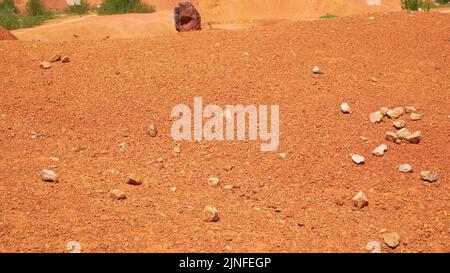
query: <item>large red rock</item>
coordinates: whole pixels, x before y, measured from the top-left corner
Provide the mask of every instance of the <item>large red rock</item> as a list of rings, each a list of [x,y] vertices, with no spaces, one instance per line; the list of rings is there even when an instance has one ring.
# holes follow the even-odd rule
[[[201,30],[201,17],[199,13],[193,4],[189,2],[185,1],[186,2],[180,2],[176,8],[175,6],[174,13],[174,17],[176,30],[179,32],[196,31]]]
[[[11,33],[6,29],[2,27],[0,27],[0,40],[17,40],[17,38]]]

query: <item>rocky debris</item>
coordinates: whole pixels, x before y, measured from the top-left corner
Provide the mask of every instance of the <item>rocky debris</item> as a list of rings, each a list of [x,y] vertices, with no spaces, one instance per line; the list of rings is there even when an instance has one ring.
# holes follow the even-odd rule
[[[51,64],[48,62],[43,61],[45,62],[40,62],[40,67],[43,69],[49,69],[51,68]]]
[[[279,153],[278,156],[283,159],[286,158],[287,154],[285,153]]]
[[[397,138],[397,134],[393,132],[389,131],[387,133],[386,131],[385,138],[385,139],[389,141],[396,142]]]
[[[421,119],[421,115],[417,113],[414,112],[410,114],[410,119],[413,121],[417,121]]]
[[[216,187],[218,186],[220,182],[219,178],[215,177],[210,177],[208,180],[208,184],[211,186]]]
[[[130,174],[127,180],[127,184],[132,185],[141,185],[143,183],[142,178],[141,179],[138,175],[134,174]]]
[[[389,108],[387,107],[381,107],[380,109],[380,113],[384,116],[386,116],[388,111],[389,111]]]
[[[351,155],[353,156],[351,157],[353,162],[357,164],[364,164],[365,160],[366,159],[362,156],[357,154],[353,154],[355,155]]]
[[[406,122],[405,121],[400,119],[401,120],[397,120],[393,122],[393,126],[397,129],[401,129],[405,127],[406,126]]]
[[[67,56],[63,56],[61,60],[62,63],[66,63],[70,62],[70,58]]]
[[[346,103],[342,103],[340,107],[342,112],[345,113],[351,113],[351,111],[350,106]]]
[[[381,112],[379,111],[371,113],[369,115],[369,121],[372,123],[378,123],[382,121],[383,116]]]
[[[41,173],[41,179],[46,182],[58,182],[58,176],[54,171],[46,169],[43,169]]]
[[[336,198],[335,200],[335,204],[338,206],[342,206],[346,203],[340,198]]]
[[[381,253],[381,247],[382,247],[380,242],[374,241],[370,241],[366,246],[366,251],[367,249],[368,253]]]
[[[421,138],[421,131],[417,131],[413,133],[408,136],[407,136],[406,140],[410,142],[410,143],[417,144],[420,142]]]
[[[421,171],[420,176],[423,181],[432,182],[433,182],[437,181],[439,177],[437,172],[433,171]]]
[[[148,128],[148,132],[151,137],[156,137],[158,132],[158,131],[155,124],[154,125],[153,123],[149,125]]]
[[[405,106],[405,112],[408,113],[416,113],[417,111],[416,107],[414,106]]]
[[[67,253],[81,253],[81,247],[80,243],[79,243],[75,241],[72,241],[68,242],[66,246],[67,246]]]
[[[61,60],[61,55],[58,54],[53,56],[52,57],[50,61],[51,62],[56,62]]]
[[[226,171],[230,171],[235,167],[233,165],[228,165],[224,167],[224,170]],[[281,158],[281,155],[280,156]]]
[[[401,129],[396,132],[398,139],[402,140],[406,140],[411,134],[411,133],[408,129],[404,128]]]
[[[368,140],[369,139],[363,136],[358,137],[363,141],[367,142]]]
[[[203,212],[204,216],[204,221],[209,222],[215,222],[219,220],[220,219],[218,214],[218,210],[214,207],[209,205],[205,207]]]
[[[0,40],[17,40],[17,36],[16,38],[11,32],[4,28],[0,26]]]
[[[185,1],[179,3],[174,10],[174,15],[175,27],[177,32],[197,31],[201,30],[201,18],[200,14],[193,4],[189,2]]]
[[[177,191],[177,187],[174,186],[169,189],[173,192],[176,192]]]
[[[180,146],[178,145],[176,145],[173,150],[174,153],[179,154],[181,151]]]
[[[314,66],[312,70],[313,74],[323,74],[323,72],[318,66]]]
[[[404,107],[396,107],[392,109],[387,112],[387,116],[390,118],[395,119],[399,117],[404,114]]]
[[[399,246],[400,242],[401,239],[399,234],[396,232],[393,232],[389,233],[385,233],[381,236],[383,236],[383,239],[386,245],[393,249]]]
[[[54,162],[58,162],[61,160],[57,157],[49,157],[49,160]]]
[[[412,166],[408,164],[403,164],[399,166],[399,171],[403,173],[407,173],[412,172]]]
[[[118,189],[112,189],[114,190],[110,191],[110,197],[115,200],[121,200],[126,199],[126,193]]]
[[[381,145],[375,148],[372,152],[373,155],[378,156],[383,156],[385,152],[386,150],[387,152],[388,146],[385,144],[381,144]]]
[[[225,184],[224,189],[228,190],[232,190],[234,187],[231,185],[226,185]]]
[[[368,200],[364,193],[361,191],[360,191],[352,198],[353,204],[353,205],[359,209],[361,209],[365,207],[369,204]]]

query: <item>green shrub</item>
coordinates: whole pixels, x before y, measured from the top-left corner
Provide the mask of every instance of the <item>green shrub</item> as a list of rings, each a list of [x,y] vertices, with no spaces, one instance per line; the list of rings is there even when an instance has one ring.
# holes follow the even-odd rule
[[[27,16],[19,16],[18,11],[14,4],[12,0],[5,0],[0,3],[0,25],[7,29],[11,30],[19,28],[27,28],[35,26],[40,24],[46,20],[53,17],[52,13],[45,9],[44,5],[38,0],[30,0],[26,6],[26,10]]]
[[[1,2],[0,3],[0,11],[7,10],[14,12],[16,14],[18,14],[18,10],[15,5],[13,0],[5,0]]]
[[[150,13],[155,11],[155,7],[145,4],[141,3],[141,0],[103,0],[101,6],[97,9],[97,13],[100,15],[116,14],[127,13]]]
[[[65,10],[66,13],[73,14],[85,14],[89,11],[90,7],[89,3],[85,0],[81,0],[80,3],[80,5],[69,5]]]
[[[11,30],[19,28],[20,26],[19,22],[18,17],[11,9],[0,9],[0,26],[1,26],[9,30]]]
[[[429,11],[431,3],[431,1],[429,0],[401,0],[402,8],[402,9],[412,11],[416,11],[420,9]]]
[[[49,13],[42,2],[39,0],[29,0],[26,5],[26,14],[29,16],[33,16],[44,15],[48,13]]]
[[[49,14],[30,16],[26,16],[19,18],[20,26],[20,28],[30,28],[34,26],[42,24],[45,21],[49,19],[53,18],[52,14],[48,13]]]
[[[336,15],[332,15],[334,14],[327,13],[327,14],[320,17],[320,19],[328,19],[335,18],[339,17]]]
[[[19,28],[20,27],[18,17],[17,15],[18,11],[13,1],[14,0],[5,0],[1,2],[0,3],[0,26],[10,30]]]

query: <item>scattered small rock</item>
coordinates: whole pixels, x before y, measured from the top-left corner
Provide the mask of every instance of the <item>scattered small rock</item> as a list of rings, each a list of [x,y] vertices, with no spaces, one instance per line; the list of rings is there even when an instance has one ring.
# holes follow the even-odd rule
[[[228,165],[224,167],[224,170],[226,171],[230,171],[235,167],[233,165]]]
[[[417,131],[413,133],[408,136],[407,136],[406,140],[410,142],[410,143],[417,144],[420,142],[421,138],[421,131]]]
[[[211,186],[216,187],[218,186],[220,182],[219,178],[215,177],[210,177],[208,180],[208,184]]]
[[[226,185],[225,184],[224,189],[231,190],[233,189],[233,186],[231,185]]]
[[[316,74],[323,74],[323,72],[318,66],[314,66],[312,70],[313,73]]]
[[[346,103],[342,103],[340,107],[342,112],[345,113],[351,113],[351,111],[350,106]]]
[[[353,154],[355,155],[352,155],[352,161],[357,164],[364,164],[365,160],[366,159],[362,156],[357,154]]]
[[[81,247],[80,243],[79,243],[75,241],[71,241],[67,243],[67,253],[81,253]]]
[[[115,200],[121,200],[126,199],[126,193],[118,189],[112,189],[114,190],[110,191],[110,197]]]
[[[214,207],[209,205],[207,206],[206,206],[203,212],[204,216],[204,221],[209,222],[215,222],[219,220],[220,219],[218,214],[218,210]]]
[[[335,204],[338,206],[342,206],[346,203],[340,198],[336,198],[335,200]]]
[[[387,107],[381,107],[380,112],[383,116],[386,116],[388,111],[389,111],[389,108]]]
[[[170,189],[172,192],[176,192],[177,188],[178,187],[173,186],[175,187],[171,187]]]
[[[410,119],[413,121],[417,121],[421,119],[421,115],[417,113],[414,112],[410,114]]]
[[[177,154],[181,152],[180,147],[179,145],[176,145],[173,150],[175,154],[176,152]]]
[[[278,156],[283,159],[286,158],[287,154],[286,156],[286,153],[279,153]]]
[[[48,62],[40,62],[40,67],[43,69],[49,69],[51,68],[51,64]]]
[[[156,137],[158,132],[158,131],[155,124],[151,123],[153,124],[150,124],[148,128],[148,132],[151,137]]]
[[[379,111],[371,113],[369,115],[369,121],[372,123],[378,123],[382,121],[383,116],[381,112]]]
[[[372,154],[376,156],[383,156],[385,152],[386,150],[387,152],[388,146],[386,144],[382,144],[376,148],[372,151]]]
[[[405,140],[411,135],[411,133],[408,129],[404,128],[401,129],[396,132],[398,139]]]
[[[393,132],[389,131],[387,133],[386,131],[385,138],[386,140],[394,142],[397,140],[397,134]]]
[[[49,61],[52,62],[56,62],[61,60],[61,55],[57,55],[59,54],[52,56],[51,60]]]
[[[420,176],[423,181],[433,182],[437,181],[439,177],[437,172],[433,171],[421,171]]]
[[[417,110],[415,106],[406,106],[405,108],[405,112],[408,113],[416,113],[417,111]]]
[[[43,169],[41,173],[41,179],[46,182],[58,182],[58,178],[57,174],[54,171],[46,169]]]
[[[390,233],[386,233],[382,235],[384,240],[385,244],[391,248],[393,248],[393,249],[399,246],[401,238],[397,232],[392,232]]]
[[[368,200],[364,193],[361,191],[360,191],[352,198],[353,204],[353,205],[359,209],[361,209],[365,207],[369,204]]]
[[[412,171],[412,166],[408,164],[403,164],[399,166],[399,171],[405,173],[413,172]]]
[[[404,114],[404,108],[402,107],[396,107],[392,109],[387,112],[387,116],[390,118],[395,119],[399,117]]]
[[[67,56],[63,56],[65,57],[62,57],[61,61],[62,63],[66,63],[70,62],[70,58]]]
[[[368,253],[381,253],[381,243],[376,241],[370,241],[366,246],[366,251],[367,249]]]
[[[401,120],[397,120],[393,122],[394,127],[398,129],[401,129],[405,127],[406,126],[406,122],[405,121],[400,119]]]
[[[130,174],[127,180],[127,184],[132,185],[141,185],[143,183],[141,178],[138,175],[134,174]]]

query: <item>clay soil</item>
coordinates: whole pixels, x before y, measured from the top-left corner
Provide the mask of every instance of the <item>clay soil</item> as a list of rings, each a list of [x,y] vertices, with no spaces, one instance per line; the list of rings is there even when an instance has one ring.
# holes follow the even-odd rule
[[[397,232],[401,237],[401,244],[394,250],[383,244],[382,252],[450,252],[450,117],[450,14],[401,12],[334,19],[287,23],[236,31],[212,30],[142,39],[74,40],[63,42],[0,41],[0,252],[65,252],[67,241],[78,241],[85,252],[365,252],[366,243],[373,240],[382,242],[382,232]],[[276,152],[262,153],[258,141],[174,142],[170,135],[172,106],[182,103],[192,106],[194,96],[202,96],[204,104],[280,104],[280,147]],[[422,120],[414,122],[404,117],[410,130],[422,130],[421,144],[389,144],[385,157],[373,157],[370,152],[384,141],[385,132],[393,129],[391,120],[386,119],[380,124],[370,124],[367,115],[383,106],[392,107],[414,105],[422,116]],[[40,69],[39,62],[50,59],[54,54],[69,55],[70,63],[53,63],[51,69]],[[219,209],[219,222],[203,222],[202,211],[207,204]],[[42,182],[39,174],[43,168],[53,169],[62,178],[59,183]],[[368,196],[369,205],[359,211],[350,200],[360,189]],[[420,170],[436,170],[440,179],[433,183],[422,182],[419,176]],[[129,173],[135,173],[145,178],[145,184],[134,186],[125,183]],[[110,199],[109,192],[116,188],[126,191],[127,199],[119,201]],[[352,152],[366,156],[365,165],[357,166],[350,159]],[[399,173],[398,165],[409,162],[414,168],[413,174]],[[154,139],[147,134],[147,126],[154,122],[160,131]],[[351,114],[342,114],[338,106],[347,101],[353,109]],[[220,187],[210,187],[206,181],[212,176],[220,177]],[[324,71],[324,75],[312,75],[311,70],[316,64]],[[173,153],[176,144],[180,144],[180,153]]]

